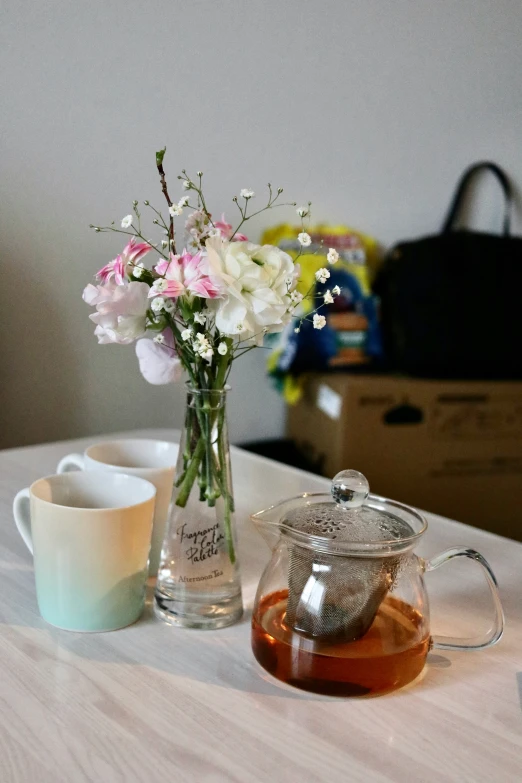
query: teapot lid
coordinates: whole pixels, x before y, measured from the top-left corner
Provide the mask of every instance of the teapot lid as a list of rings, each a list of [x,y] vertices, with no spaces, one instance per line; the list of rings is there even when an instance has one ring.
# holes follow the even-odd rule
[[[283,520],[285,526],[301,533],[329,539],[338,542],[363,544],[383,541],[410,539],[415,533],[410,524],[400,516],[389,512],[380,507],[376,508],[375,503],[367,504],[369,497],[369,483],[363,474],[355,470],[345,470],[338,473],[331,482],[330,493],[333,501],[321,501],[290,509]],[[394,510],[398,510],[399,504],[394,504]]]

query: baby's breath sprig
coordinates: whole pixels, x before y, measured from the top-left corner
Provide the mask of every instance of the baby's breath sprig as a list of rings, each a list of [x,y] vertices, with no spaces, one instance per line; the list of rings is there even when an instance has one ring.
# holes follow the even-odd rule
[[[198,198],[198,208],[202,210],[213,227],[215,227],[211,214],[207,207],[203,191],[202,181],[203,177],[203,171],[197,171],[198,184],[196,184],[192,178],[188,175],[186,170],[184,168],[181,175],[178,175],[178,180],[181,180],[183,184],[183,188],[186,190],[194,191]]]
[[[114,227],[114,221],[110,226],[97,226],[90,223],[89,228],[93,229],[96,233],[103,233],[112,232],[126,235],[132,237],[138,237],[153,250],[159,253],[164,258],[168,260],[168,256],[155,244],[145,237],[138,226],[138,229],[132,222],[125,225],[132,230],[129,231],[120,229]]]
[[[151,209],[157,216],[157,218],[153,220],[153,223],[162,227],[165,231],[168,236],[169,232],[169,227],[166,223],[164,218],[161,212],[154,207],[148,200],[144,201],[144,205]]]
[[[249,201],[256,196],[253,190],[243,188],[240,192],[240,196],[244,201],[244,205],[241,205],[237,196],[232,199],[241,213],[241,220],[231,236],[231,241],[238,232],[243,224],[252,218],[270,209],[286,206],[296,206],[295,202],[280,203],[276,204],[284,189],[279,186],[274,194],[271,183],[268,183],[268,200],[265,206],[247,216]]]
[[[323,315],[319,315],[319,310],[325,306],[333,303],[336,296],[340,295],[341,291],[340,287],[336,285],[332,290],[326,289],[320,292],[313,294],[316,283],[312,284],[304,296],[303,300],[307,299],[312,300],[322,300],[320,304],[309,313],[298,320],[298,325],[294,328],[294,332],[298,333],[300,332],[303,321],[307,321],[312,322],[315,329],[322,329],[326,324],[326,319]],[[315,281],[324,285],[330,277],[330,271],[326,268],[322,268],[316,271],[315,276]],[[300,304],[297,301],[294,310]]]

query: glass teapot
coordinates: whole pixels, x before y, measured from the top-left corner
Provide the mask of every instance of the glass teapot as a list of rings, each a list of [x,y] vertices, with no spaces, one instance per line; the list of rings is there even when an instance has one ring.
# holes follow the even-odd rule
[[[502,635],[504,619],[495,577],[487,561],[477,551],[466,548],[452,548],[426,561],[414,554],[413,549],[427,528],[427,521],[416,509],[369,493],[369,484],[361,473],[350,470],[339,473],[332,481],[330,495],[317,493],[294,497],[255,514],[251,518],[272,548],[272,557],[261,578],[255,601],[252,622],[252,647],[256,659],[270,674],[287,683],[309,691],[339,696],[376,695],[400,688],[415,679],[423,670],[428,652],[433,647],[452,650],[485,648],[496,643]],[[457,557],[471,558],[482,565],[493,598],[495,622],[483,638],[463,639],[430,635],[428,601],[423,575]]]

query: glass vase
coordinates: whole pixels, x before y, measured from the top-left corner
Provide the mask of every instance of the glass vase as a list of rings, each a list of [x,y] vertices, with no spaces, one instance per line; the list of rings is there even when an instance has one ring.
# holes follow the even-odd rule
[[[234,518],[234,509],[226,413],[226,390],[217,391],[189,388],[184,425],[177,464],[173,502],[163,545],[155,593],[155,613],[169,623],[186,627],[216,629],[232,624],[240,619],[243,609]]]

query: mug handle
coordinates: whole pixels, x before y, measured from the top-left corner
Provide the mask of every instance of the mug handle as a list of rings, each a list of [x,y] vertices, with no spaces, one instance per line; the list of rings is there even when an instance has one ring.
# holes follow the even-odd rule
[[[433,635],[432,640],[434,648],[450,650],[476,650],[486,648],[493,645],[500,640],[504,629],[504,615],[502,607],[496,578],[489,564],[483,556],[475,550],[465,547],[453,547],[424,562],[424,567],[426,572],[432,571],[447,563],[451,560],[458,557],[466,557],[476,561],[482,566],[493,599],[494,609],[494,621],[492,626],[485,635],[466,638]]]
[[[13,501],[13,514],[17,528],[23,540],[32,555],[33,553],[33,545],[31,531],[30,502],[30,492],[29,488],[25,488],[18,492]]]
[[[60,460],[57,466],[57,473],[60,474],[64,473],[69,472],[76,469],[83,470],[85,469],[85,460],[83,455],[78,453],[71,453]]]

